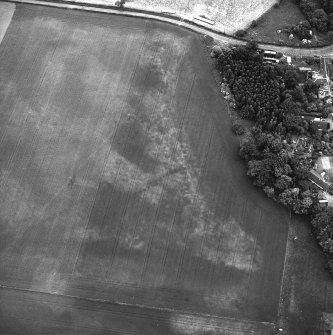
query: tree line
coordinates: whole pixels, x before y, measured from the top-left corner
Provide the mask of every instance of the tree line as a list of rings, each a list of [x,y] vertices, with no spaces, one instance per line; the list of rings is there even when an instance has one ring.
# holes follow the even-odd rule
[[[240,154],[247,164],[247,173],[253,180],[254,185],[261,187],[268,196],[299,214],[313,215],[312,223],[320,245],[329,258],[329,266],[333,269],[333,222],[332,210],[323,210],[319,204],[319,200],[323,198],[323,194],[309,179],[309,173],[317,159],[320,151],[326,145],[333,146],[333,135],[325,131],[317,130],[302,114],[314,114],[324,116],[332,111],[332,106],[324,103],[318,98],[318,92],[319,86],[310,79],[300,86],[296,70],[286,64],[265,64],[255,42],[251,41],[245,46],[238,46],[222,52],[217,59],[217,66],[234,97],[235,106],[241,117],[253,121],[254,125],[251,130],[240,143]],[[314,149],[308,154],[298,154],[295,150],[293,139],[302,135],[309,137]]]

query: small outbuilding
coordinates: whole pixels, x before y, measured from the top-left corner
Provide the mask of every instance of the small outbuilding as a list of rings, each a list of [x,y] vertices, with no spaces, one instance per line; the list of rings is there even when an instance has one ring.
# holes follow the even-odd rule
[[[327,207],[328,205],[328,200],[324,199],[325,200],[319,200],[319,205],[322,207]]]

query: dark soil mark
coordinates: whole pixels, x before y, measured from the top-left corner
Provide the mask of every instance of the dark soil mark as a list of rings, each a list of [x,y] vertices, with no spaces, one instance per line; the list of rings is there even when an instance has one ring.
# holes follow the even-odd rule
[[[83,250],[89,254],[93,253],[101,258],[107,258],[111,259],[115,253],[119,243],[119,236],[122,230],[129,224],[138,220],[142,212],[144,216],[148,220],[149,213],[153,213],[156,209],[144,200],[138,192],[131,192],[131,190],[126,191],[117,189],[117,187],[107,182],[102,182],[100,185],[93,208],[92,208],[89,220],[88,230],[93,230],[95,234],[91,235],[87,234]],[[127,207],[131,207],[130,211],[127,210]]]
[[[125,158],[132,163],[136,165],[143,171],[147,173],[153,173],[158,164],[158,162],[148,155],[148,150],[147,150],[150,143],[150,139],[140,123],[135,120],[124,123],[122,123],[117,130],[116,135],[113,141],[112,145],[115,150],[121,155]]]
[[[8,222],[5,222],[0,216],[0,253],[7,249],[7,248],[13,240],[14,238],[14,233],[8,230]]]

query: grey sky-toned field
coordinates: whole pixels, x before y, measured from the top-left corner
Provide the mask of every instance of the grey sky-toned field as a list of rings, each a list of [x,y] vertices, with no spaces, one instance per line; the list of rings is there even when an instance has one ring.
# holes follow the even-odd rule
[[[11,3],[6,3],[0,2],[0,44],[6,32],[12,18],[15,8],[15,4]]]

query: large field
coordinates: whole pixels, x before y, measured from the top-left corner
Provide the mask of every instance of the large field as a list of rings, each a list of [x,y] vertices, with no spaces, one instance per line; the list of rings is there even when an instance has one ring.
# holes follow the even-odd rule
[[[0,282],[0,334],[59,334],[60,330],[67,334],[179,334],[270,334],[277,317],[287,235],[289,215],[252,186],[238,157],[238,140],[232,135],[226,106],[220,95],[198,35],[158,22],[17,4],[12,21],[0,46]]]
[[[148,10],[158,12],[167,12],[191,19],[195,16],[203,16],[214,21],[213,27],[225,33],[232,34],[238,30],[248,27],[254,19],[258,19],[262,15],[268,11],[278,0],[221,0],[219,1],[207,0],[126,0],[125,7],[127,8]],[[116,0],[84,0],[84,2],[99,4],[114,5]],[[70,2],[73,0],[63,0]]]
[[[221,0],[219,1],[209,0],[137,0],[128,0],[126,3],[126,7],[135,8],[144,8],[154,10],[170,10],[183,15],[194,16],[203,15],[215,21],[214,27],[219,29],[224,32],[229,33],[235,33],[238,29],[242,29],[250,25],[253,20],[258,18],[272,7],[276,3],[279,1],[275,0]],[[109,3],[113,0],[89,0],[93,2],[104,2]]]

